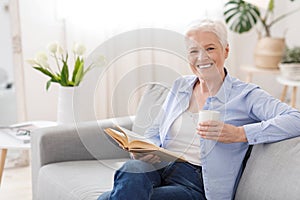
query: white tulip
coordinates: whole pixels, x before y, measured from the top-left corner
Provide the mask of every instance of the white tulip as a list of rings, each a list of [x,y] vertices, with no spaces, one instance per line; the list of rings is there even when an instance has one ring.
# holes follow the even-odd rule
[[[105,65],[106,63],[106,59],[103,55],[99,55],[96,60],[95,64],[97,67],[101,67]]]
[[[36,59],[35,59],[37,62],[42,61],[47,61],[48,59],[47,54],[44,52],[39,52],[38,54],[37,52]]]
[[[56,54],[58,50],[59,44],[58,42],[53,42],[51,43],[47,46],[47,47],[50,52],[54,54]]]
[[[62,46],[58,45],[57,52],[59,55],[65,54],[64,53],[64,48],[63,50]]]
[[[75,43],[73,47],[73,51],[76,55],[81,56],[85,53],[86,49],[86,48],[83,44]]]
[[[49,64],[48,64],[47,60],[40,60],[38,63],[43,67],[45,68],[49,68]]]
[[[37,60],[31,59],[25,61],[27,62],[27,63],[33,66],[39,64],[35,61]]]
[[[36,56],[35,60],[36,62],[37,63],[43,66],[43,67],[47,67],[50,65],[46,62],[48,61],[48,57],[47,57],[46,53],[42,52],[39,52]]]

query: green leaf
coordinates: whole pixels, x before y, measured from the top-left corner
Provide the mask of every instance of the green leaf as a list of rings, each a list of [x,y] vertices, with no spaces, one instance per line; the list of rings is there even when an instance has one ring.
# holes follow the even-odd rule
[[[63,67],[61,73],[61,85],[64,86],[68,86],[69,72],[68,66],[66,62],[67,61],[63,61]]]
[[[48,82],[47,80],[46,88],[47,92],[51,84],[52,80],[51,78]]]
[[[80,69],[80,67],[84,65],[84,63],[83,59],[81,59],[78,57],[77,57],[74,68],[72,77],[72,81],[75,82],[75,79],[79,69]]]
[[[224,15],[227,15],[234,11],[234,12],[238,12],[236,9],[236,7],[233,7],[229,9],[225,11],[224,10]]]
[[[229,1],[224,5],[226,6],[235,4],[239,4],[239,2],[235,0],[231,0]]]
[[[84,71],[83,62],[79,67],[77,72],[75,76],[75,78],[74,85],[77,86],[79,85],[83,78],[84,74]]]
[[[52,77],[51,82],[61,83],[59,82],[61,82],[61,78],[60,77],[56,77],[54,80]]]
[[[73,86],[71,87],[75,86],[75,83],[73,81],[68,81],[68,86]]]
[[[50,77],[51,78],[55,77],[55,75],[53,74],[47,69],[40,67],[32,67],[35,69]]]
[[[229,14],[231,15],[227,14],[227,18],[226,16],[225,21],[227,23],[229,23],[229,22],[232,18],[236,16],[239,11],[236,11],[232,13]],[[232,11],[233,11],[233,10],[232,9]]]
[[[254,25],[255,25],[260,17],[260,13],[257,7],[242,0],[231,0],[225,4],[224,17],[225,15],[225,22],[230,25],[229,26],[232,31],[239,33],[243,33],[248,31],[252,29]]]
[[[298,46],[296,46],[292,48],[287,48],[286,46],[286,48],[283,55],[281,62],[284,63],[300,63],[300,47]]]

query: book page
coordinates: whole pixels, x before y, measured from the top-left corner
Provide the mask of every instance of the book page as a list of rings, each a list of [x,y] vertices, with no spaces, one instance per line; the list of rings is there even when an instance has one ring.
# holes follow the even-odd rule
[[[157,146],[153,144],[148,143],[144,141],[141,141],[135,140],[129,143],[129,152],[135,153],[139,153],[152,154],[159,156],[161,160],[166,161],[170,161],[170,162],[174,161],[187,162],[182,156],[178,155],[175,153],[167,150],[163,148]]]
[[[144,137],[125,128],[116,125],[117,127],[120,131],[114,130],[116,129],[112,129],[108,128],[104,131],[109,135],[122,146],[126,150],[133,153],[139,153],[152,154],[156,155],[160,157],[162,161],[177,161],[186,162],[186,160],[181,156],[162,148],[157,146],[154,144],[149,140],[148,140]]]
[[[116,125],[118,129],[125,133],[127,135],[129,143],[130,142],[136,140],[144,141],[151,144],[155,144],[153,142],[142,135],[139,134],[125,128],[118,125]]]
[[[129,150],[132,150],[130,151],[137,150],[135,151],[142,149],[146,150],[144,149],[146,149],[150,151],[155,151],[159,149],[159,147],[151,143],[149,143],[145,141],[138,140],[134,140],[130,142],[129,145]]]
[[[113,139],[123,148],[128,149],[128,140],[127,136],[123,133],[113,129],[108,128],[104,130],[106,131],[105,132]]]

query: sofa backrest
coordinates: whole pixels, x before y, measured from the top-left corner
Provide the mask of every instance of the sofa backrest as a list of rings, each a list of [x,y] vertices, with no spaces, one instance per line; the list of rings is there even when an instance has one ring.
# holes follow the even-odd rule
[[[169,87],[159,83],[149,83],[139,103],[134,123],[133,124],[132,131],[133,131],[142,135],[144,134],[146,130],[150,127],[161,109],[164,102],[169,91]]]
[[[235,199],[238,200],[252,200],[256,199],[263,200],[283,200],[281,199],[290,200],[300,199],[300,137],[294,138],[275,143],[254,145],[252,152],[238,186]]]

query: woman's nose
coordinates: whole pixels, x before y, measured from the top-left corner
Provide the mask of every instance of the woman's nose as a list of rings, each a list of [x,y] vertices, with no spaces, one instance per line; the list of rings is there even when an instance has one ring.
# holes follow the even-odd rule
[[[198,62],[199,61],[204,60],[208,58],[208,56],[206,52],[207,51],[201,50],[199,50],[197,57]]]

